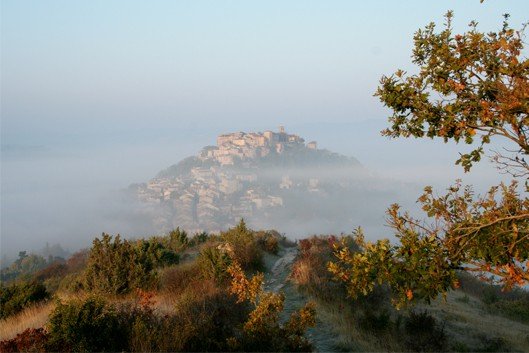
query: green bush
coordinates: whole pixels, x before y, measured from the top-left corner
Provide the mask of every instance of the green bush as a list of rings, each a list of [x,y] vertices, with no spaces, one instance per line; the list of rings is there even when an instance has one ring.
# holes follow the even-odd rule
[[[67,351],[84,352],[117,351],[128,350],[127,328],[120,321],[120,316],[114,305],[109,304],[101,298],[95,297],[91,297],[85,300],[74,300],[64,304],[60,302],[50,316],[48,325],[49,335],[49,350],[56,351]]]
[[[255,233],[256,240],[261,249],[272,254],[277,255],[279,248],[279,241],[280,239],[277,232],[269,231],[260,231]]]
[[[47,266],[48,263],[42,256],[34,254],[30,254],[28,255],[26,251],[19,251],[19,258],[15,261],[8,267],[1,270],[0,273],[0,282],[5,282],[17,279],[23,278],[27,279],[30,275],[43,268]]]
[[[168,266],[178,264],[180,259],[179,254],[168,246],[164,246],[157,238],[153,237],[147,240],[142,239],[135,242],[134,250],[136,251],[138,262],[146,271],[151,271],[158,267]]]
[[[206,242],[210,237],[208,233],[206,232],[199,232],[201,233],[196,233],[193,237],[189,242],[189,246],[195,246]]]
[[[0,317],[2,319],[19,312],[23,309],[31,304],[48,299],[49,295],[45,287],[42,283],[34,281],[27,281],[21,282],[14,283],[8,286],[0,286]]]
[[[177,228],[169,232],[167,242],[168,248],[174,251],[179,252],[180,252],[186,249],[189,243],[187,232],[177,227]]]
[[[96,238],[90,251],[85,272],[84,282],[86,289],[112,294],[120,294],[128,292],[132,289],[138,287],[145,287],[151,285],[154,281],[154,274],[149,270],[153,265],[142,266],[133,245],[127,241],[122,241],[119,235],[112,240],[112,236],[103,233],[102,239]]]
[[[228,276],[227,270],[231,263],[231,259],[227,252],[217,247],[207,247],[202,250],[199,255],[197,260],[200,272],[204,278],[209,278],[214,279],[218,282],[223,282]]]
[[[167,249],[161,249],[159,253],[159,256],[158,261],[160,265],[165,266],[169,266],[177,264],[180,262],[180,255],[171,250]]]
[[[521,299],[516,300],[503,300],[494,302],[488,307],[491,311],[500,313],[502,315],[511,319],[519,321],[525,323],[529,323],[529,301]]]
[[[247,227],[243,219],[239,223],[236,227],[232,228],[227,231],[220,234],[221,240],[228,244],[230,248],[230,255],[235,260],[246,270],[263,270],[263,265],[262,252],[256,240],[255,232],[248,228]]]
[[[208,281],[201,281],[191,288],[175,308],[175,312],[170,315],[158,315],[153,311],[150,293],[140,292],[140,302],[136,304],[113,305],[97,297],[91,297],[85,300],[74,300],[65,304],[60,303],[51,315],[48,323],[47,350],[52,351],[80,352],[99,351],[163,352],[172,351],[224,351],[228,349],[227,340],[235,335],[235,332],[247,315],[244,305],[236,303],[235,298],[209,285]]]
[[[392,323],[390,314],[387,309],[382,309],[380,312],[372,310],[365,310],[362,316],[360,317],[359,322],[360,327],[367,332],[376,333],[388,330],[392,327]]]
[[[178,263],[179,255],[164,246],[155,238],[130,242],[126,240],[122,241],[118,234],[112,241],[112,236],[103,233],[101,240],[96,238],[90,251],[84,276],[84,285],[86,289],[111,294],[120,294],[127,293],[136,288],[151,288],[157,283],[156,271],[157,267]]]
[[[503,316],[513,320],[519,321],[525,323],[529,323],[529,292],[519,288],[514,288],[508,291],[502,290],[501,286],[485,283],[473,276],[467,273],[458,273],[462,291],[479,299],[483,302],[484,309],[494,314]]]
[[[445,351],[447,342],[444,327],[440,327],[435,318],[425,311],[419,313],[412,311],[407,319],[405,319],[404,327],[405,331],[405,339],[404,341],[407,349],[418,352],[434,352]]]

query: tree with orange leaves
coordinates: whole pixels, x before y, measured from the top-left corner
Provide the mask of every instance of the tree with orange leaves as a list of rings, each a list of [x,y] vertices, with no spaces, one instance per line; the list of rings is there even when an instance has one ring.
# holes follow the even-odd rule
[[[529,185],[529,165],[526,160],[529,154],[529,60],[523,56],[525,26],[518,32],[509,26],[507,14],[500,31],[485,34],[477,30],[477,23],[471,22],[469,32],[453,35],[452,12],[447,12],[444,30],[437,32],[434,22],[416,32],[414,39],[413,62],[420,67],[416,75],[408,75],[399,69],[394,75],[382,77],[376,96],[394,112],[389,119],[391,126],[381,134],[391,137],[420,137],[439,138],[473,145],[473,150],[462,155],[457,162],[467,171],[484,156],[484,146],[496,139],[505,143],[505,150],[490,155],[500,172],[510,174],[513,178],[512,184],[495,186],[484,196],[475,196],[471,187],[463,187],[459,182],[443,196],[435,196],[431,187],[426,187],[419,201],[429,220],[414,219],[395,204],[388,210],[389,224],[401,244],[393,245],[387,240],[380,240],[375,243],[366,242],[360,228],[354,236],[362,251],[352,253],[345,244],[336,247],[337,261],[329,263],[329,270],[339,279],[345,282],[352,297],[369,293],[376,284],[386,283],[393,290],[395,305],[400,306],[417,299],[431,300],[439,294],[458,287],[456,270],[475,271],[481,279],[503,285],[507,289],[529,283]],[[525,189],[519,185],[520,178],[525,180]]]

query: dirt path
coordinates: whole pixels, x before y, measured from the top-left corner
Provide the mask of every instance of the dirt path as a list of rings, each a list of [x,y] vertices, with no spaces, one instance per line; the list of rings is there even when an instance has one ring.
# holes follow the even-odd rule
[[[288,280],[288,276],[290,273],[292,265],[297,255],[298,251],[296,247],[283,248],[270,270],[265,277],[265,289],[268,291],[278,292],[286,285]]]
[[[309,299],[297,290],[297,289],[288,279],[290,273],[294,262],[298,253],[297,247],[282,248],[278,255],[264,259],[270,269],[265,275],[265,290],[276,292],[282,291],[285,295],[283,318],[285,320],[295,311],[301,308]],[[318,316],[318,308],[317,311],[317,326],[307,331],[307,336],[314,345],[315,351],[320,352],[329,352],[336,351],[336,333],[334,333],[329,323],[321,320]]]

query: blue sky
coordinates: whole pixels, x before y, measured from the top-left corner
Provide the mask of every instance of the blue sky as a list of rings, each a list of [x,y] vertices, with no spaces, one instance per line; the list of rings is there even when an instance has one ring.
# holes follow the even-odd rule
[[[393,72],[398,68],[411,69],[410,58],[413,32],[431,21],[440,22],[447,9],[455,10],[455,26],[462,29],[472,19],[477,19],[484,31],[500,27],[502,13],[510,12],[515,26],[529,19],[529,3],[525,1],[443,1],[167,1],[39,1],[2,0],[2,133],[5,140],[20,140],[20,133],[36,141],[52,134],[121,131],[211,126],[237,128],[307,122],[339,122],[383,118],[387,115],[372,94],[381,75]]]

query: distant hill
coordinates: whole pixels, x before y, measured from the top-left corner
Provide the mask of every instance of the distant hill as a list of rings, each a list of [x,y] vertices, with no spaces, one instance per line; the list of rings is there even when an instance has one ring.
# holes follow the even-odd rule
[[[347,230],[370,215],[370,206],[383,191],[377,191],[375,183],[357,159],[319,148],[315,141],[307,142],[300,136],[286,133],[282,127],[278,132],[237,132],[218,136],[216,145],[204,147],[198,155],[189,157],[159,172],[156,177],[146,183],[133,186],[135,196],[152,216],[152,220],[156,229],[164,231],[179,227],[195,231],[218,231],[229,228],[243,218],[256,227],[288,229],[310,226],[313,231],[334,229]],[[315,226],[316,221],[321,227]]]

